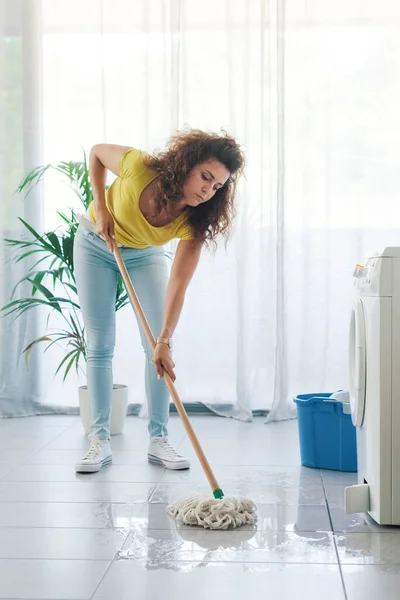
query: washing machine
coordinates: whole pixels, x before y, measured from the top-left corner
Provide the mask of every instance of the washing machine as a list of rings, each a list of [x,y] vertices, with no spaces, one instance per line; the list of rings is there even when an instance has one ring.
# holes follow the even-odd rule
[[[386,247],[380,251],[368,253],[362,264],[356,266],[354,273],[355,297],[350,324],[350,404],[353,423],[356,427],[358,470],[358,484],[345,488],[345,509],[348,514],[366,512],[380,525],[400,525],[400,247]]]

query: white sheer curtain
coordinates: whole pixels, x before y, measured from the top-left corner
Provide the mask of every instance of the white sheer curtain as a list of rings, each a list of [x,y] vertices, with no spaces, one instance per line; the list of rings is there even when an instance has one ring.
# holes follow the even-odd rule
[[[77,1],[45,0],[34,3],[42,17],[42,32],[38,42],[41,53],[44,162],[81,159],[82,149],[100,141],[128,144],[150,150],[162,147],[168,135],[184,125],[215,130],[225,127],[243,143],[247,157],[246,179],[241,183],[234,236],[226,251],[221,246],[214,257],[205,252],[189,290],[175,338],[178,389],[185,402],[202,402],[221,414],[249,420],[254,410],[270,411],[269,420],[294,417],[293,395],[304,392],[332,391],[347,386],[348,326],[352,300],[352,269],[368,248],[399,244],[398,195],[400,68],[398,61],[400,8],[396,0],[319,2],[295,0],[203,0],[200,6],[196,0],[95,0]],[[131,404],[144,402],[143,357],[133,312],[128,308],[118,313],[117,347],[114,364],[115,382],[129,384]],[[58,349],[41,357],[48,404],[76,408],[78,383],[84,383],[72,374],[65,383],[52,376],[62,354]],[[76,203],[72,193],[54,177],[45,183],[45,230],[59,225],[56,210]],[[6,203],[16,202],[8,193]]]
[[[17,217],[21,217],[40,230],[43,224],[43,206],[41,189],[35,190],[26,202],[22,196],[16,196],[14,192],[23,175],[43,160],[42,145],[41,105],[42,59],[41,16],[37,2],[17,0],[13,2],[0,0],[0,86],[2,92],[0,96],[0,307],[8,302],[14,285],[25,275],[30,263],[28,258],[19,263],[15,263],[15,251],[4,242],[4,238],[21,239],[24,229]],[[5,417],[40,413],[49,410],[45,406],[45,389],[43,383],[41,357],[37,351],[32,351],[30,367],[27,371],[21,352],[36,335],[44,321],[39,311],[24,315],[14,323],[11,317],[0,319],[0,415]],[[29,293],[29,288],[20,287],[16,298]]]

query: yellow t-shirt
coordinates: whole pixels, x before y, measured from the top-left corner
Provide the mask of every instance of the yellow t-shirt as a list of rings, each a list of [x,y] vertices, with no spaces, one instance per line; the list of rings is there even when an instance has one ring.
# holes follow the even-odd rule
[[[132,148],[123,154],[119,161],[119,175],[106,192],[105,200],[107,208],[114,220],[115,238],[117,243],[136,248],[145,248],[151,246],[161,246],[175,238],[186,240],[194,239],[193,233],[186,221],[186,216],[184,212],[168,226],[154,227],[148,223],[139,208],[139,199],[142,192],[147,185],[158,176],[156,171],[146,166],[143,161],[146,153],[140,150]],[[96,222],[94,202],[89,205],[89,212],[92,222]]]

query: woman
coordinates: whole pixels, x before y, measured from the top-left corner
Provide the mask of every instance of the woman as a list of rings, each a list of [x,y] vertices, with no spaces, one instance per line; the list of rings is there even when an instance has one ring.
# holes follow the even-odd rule
[[[179,133],[171,138],[166,151],[153,155],[129,147],[107,144],[96,145],[91,149],[89,169],[94,199],[81,223],[75,238],[74,260],[77,288],[87,336],[87,379],[92,401],[91,445],[87,455],[76,463],[76,472],[95,472],[112,460],[110,445],[110,409],[113,383],[112,374],[112,361],[115,342],[115,303],[118,269],[112,250],[112,238],[117,243],[151,329],[158,338],[153,352],[139,323],[140,332],[146,359],[145,373],[146,393],[148,403],[150,444],[148,451],[148,460],[170,469],[182,469],[190,467],[190,462],[178,454],[168,441],[169,394],[162,378],[164,369],[175,381],[174,364],[171,354],[171,339],[181,312],[187,287],[197,266],[203,245],[213,244],[218,233],[227,237],[234,214],[234,199],[237,179],[245,163],[238,143],[224,132],[220,134],[192,130]],[[162,245],[175,238],[179,239],[169,279]],[[106,169],[113,172],[117,178],[105,193]]]

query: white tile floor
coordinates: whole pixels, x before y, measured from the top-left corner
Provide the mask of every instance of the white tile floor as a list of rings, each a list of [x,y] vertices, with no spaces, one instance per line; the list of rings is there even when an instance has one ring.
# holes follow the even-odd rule
[[[50,416],[0,421],[0,599],[71,600],[81,599],[106,600],[179,600],[189,596],[191,600],[237,600],[247,597],[277,600],[357,600],[398,599],[400,586],[400,529],[380,527],[364,515],[346,516],[343,509],[343,488],[355,480],[355,475],[302,468],[300,464],[296,421],[265,425],[262,417],[246,423],[209,416],[191,417],[192,422],[225,495],[245,495],[256,501],[259,518],[256,526],[220,532],[178,526],[165,512],[167,503],[193,492],[210,493],[206,481],[178,417],[170,417],[170,439],[194,460],[192,469],[182,472],[167,471],[146,462],[147,439],[146,422],[137,418],[128,418],[124,435],[112,438],[114,464],[93,475],[75,475],[74,464],[88,446],[78,417]]]

